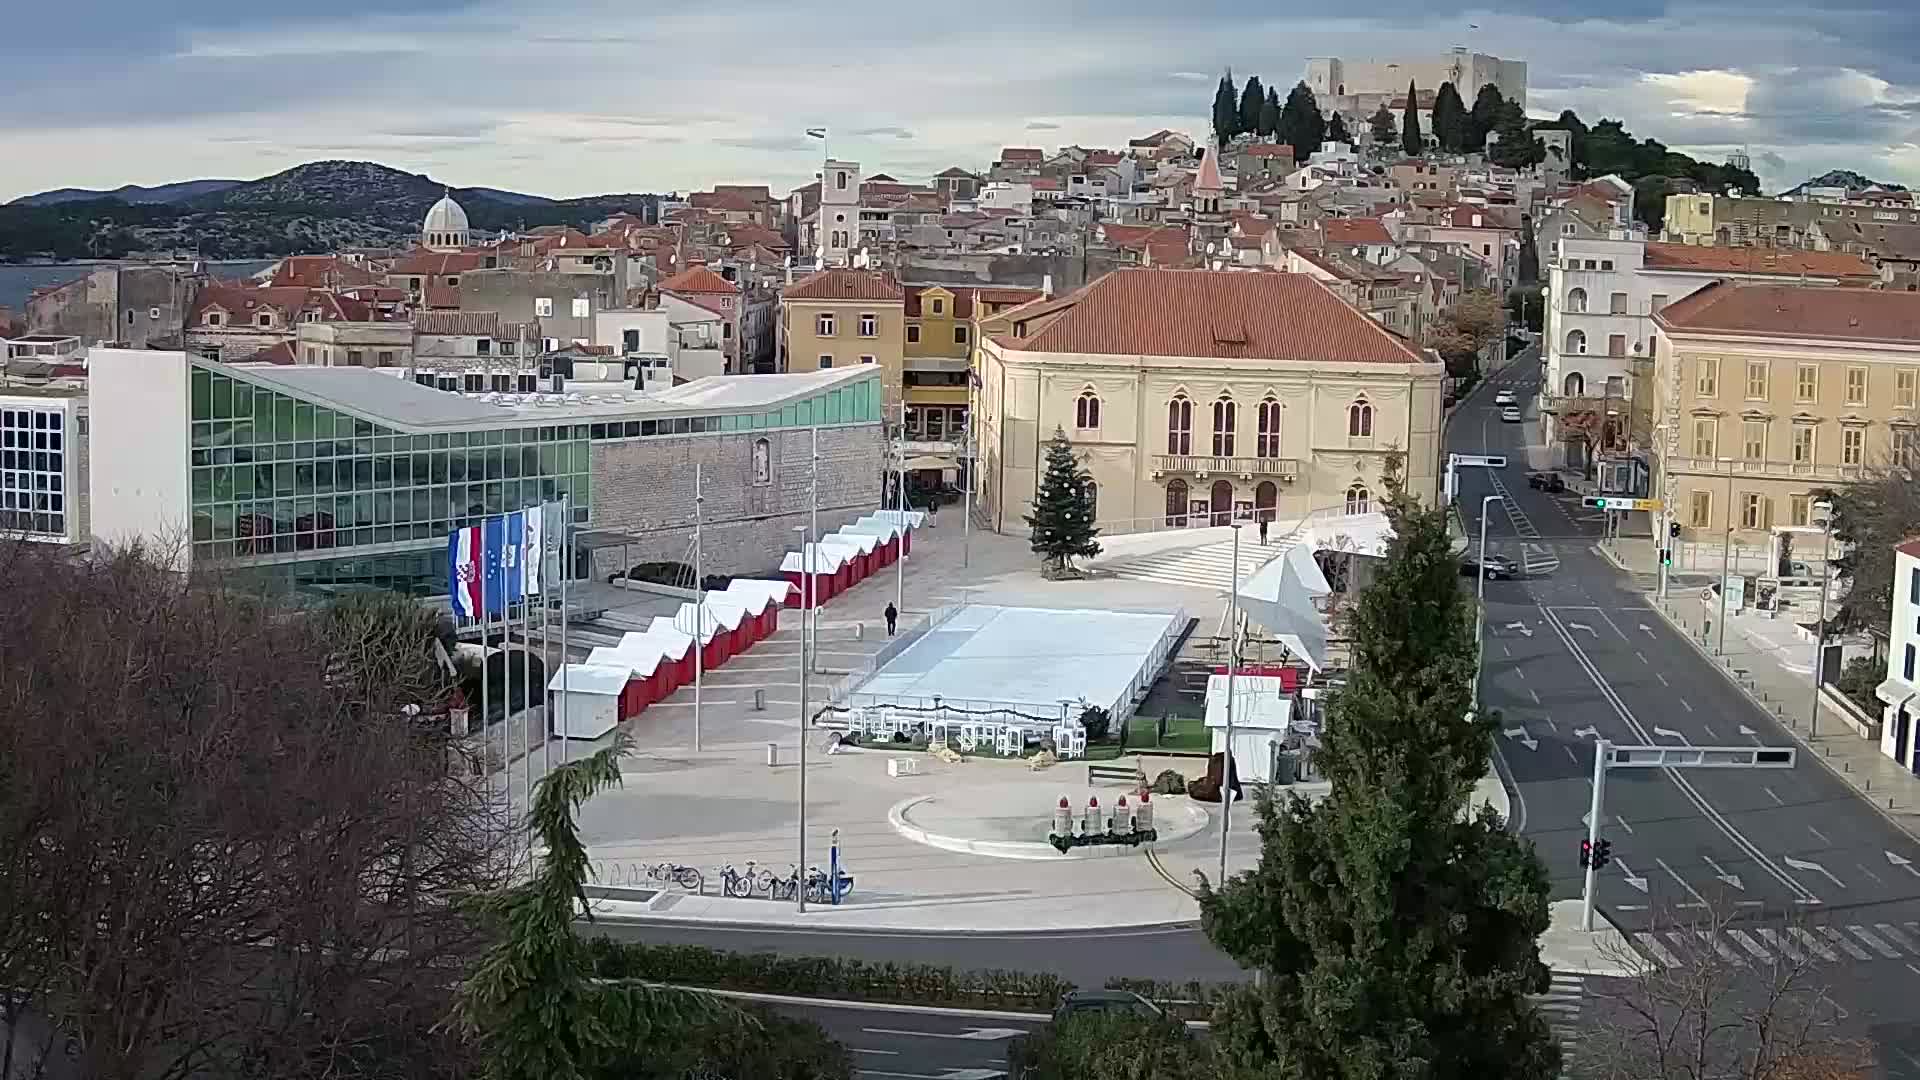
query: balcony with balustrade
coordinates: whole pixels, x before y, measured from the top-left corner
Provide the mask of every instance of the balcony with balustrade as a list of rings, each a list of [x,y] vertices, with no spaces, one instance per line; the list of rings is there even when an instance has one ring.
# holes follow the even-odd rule
[[[1236,476],[1244,480],[1273,479],[1289,484],[1298,478],[1301,462],[1291,458],[1246,456],[1159,455],[1152,457],[1154,479],[1173,476],[1190,476],[1201,479],[1217,476]]]

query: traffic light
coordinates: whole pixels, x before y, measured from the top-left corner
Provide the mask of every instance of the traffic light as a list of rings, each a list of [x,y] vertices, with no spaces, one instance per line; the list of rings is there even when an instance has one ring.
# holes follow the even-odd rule
[[[1609,502],[1608,498],[1600,496],[1584,496],[1582,500],[1583,507],[1601,509],[1603,510],[1608,508]]]
[[[1591,854],[1591,865],[1593,869],[1598,870],[1604,867],[1610,860],[1611,840],[1601,839]]]
[[[1681,534],[1681,527],[1677,520],[1669,522],[1668,531],[1668,536],[1674,539],[1678,539]]]
[[[1672,566],[1672,549],[1669,547],[1663,547],[1660,552],[1660,560],[1662,566]]]
[[[1585,868],[1589,866],[1592,856],[1593,845],[1591,841],[1587,839],[1581,839],[1579,861],[1580,867]]]

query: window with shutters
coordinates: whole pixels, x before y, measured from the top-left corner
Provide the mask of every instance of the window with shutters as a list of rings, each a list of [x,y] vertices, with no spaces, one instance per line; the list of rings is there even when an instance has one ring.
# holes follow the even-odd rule
[[[1863,463],[1864,455],[1865,429],[1860,427],[1847,427],[1842,430],[1841,465],[1856,466]]]
[[[1816,428],[1809,424],[1796,424],[1793,429],[1791,455],[1792,462],[1796,464],[1810,464],[1814,461]]]
[[[861,313],[858,318],[858,334],[862,337],[877,337],[877,315],[873,313]]]
[[[1789,497],[1790,515],[1789,525],[1803,527],[1810,524],[1810,516],[1811,496],[1804,494],[1797,494]]]
[[[1762,421],[1749,421],[1743,422],[1743,451],[1745,459],[1749,461],[1762,461],[1765,457],[1765,445],[1766,423]]]
[[[1802,403],[1817,403],[1818,367],[1813,364],[1799,364],[1796,370],[1796,401]]]
[[[1703,357],[1696,360],[1696,392],[1698,396],[1707,397],[1717,396],[1717,377],[1719,365],[1719,358]]]
[[[816,318],[816,336],[827,337],[835,336],[835,317],[833,313],[819,313]]]
[[[1746,374],[1745,397],[1749,400],[1765,400],[1768,395],[1768,363],[1764,361],[1749,361],[1746,365]]]
[[[1848,367],[1846,372],[1845,395],[1845,403],[1853,405],[1865,404],[1866,399],[1868,371],[1866,367]]]
[[[1711,526],[1711,491],[1696,490],[1690,493],[1689,504],[1689,523],[1693,528],[1706,528]]]
[[[1910,409],[1916,407],[1916,385],[1920,383],[1916,377],[1918,373],[1912,368],[1904,368],[1896,371],[1895,406]]]
[[[1758,529],[1770,527],[1770,500],[1758,493],[1750,493],[1741,494],[1741,527],[1745,529]]]
[[[1693,430],[1693,457],[1701,459],[1712,459],[1716,457],[1717,438],[1717,420],[1710,418],[1695,418]]]

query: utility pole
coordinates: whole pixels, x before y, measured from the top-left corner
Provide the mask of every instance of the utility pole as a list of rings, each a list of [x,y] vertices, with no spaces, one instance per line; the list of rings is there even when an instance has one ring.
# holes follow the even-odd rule
[[[962,430],[964,434],[962,468],[965,485],[963,491],[963,569],[970,567],[970,524],[973,501],[973,488],[975,481],[972,411],[970,409]]]
[[[1813,690],[1809,718],[1809,739],[1817,735],[1817,724],[1820,706],[1820,694],[1824,673],[1824,653],[1828,595],[1831,577],[1831,532],[1833,507],[1831,503],[1823,501],[1814,506],[1815,511],[1822,514],[1823,536],[1823,569],[1818,623],[1816,637],[1816,648],[1812,669]]]
[[[1496,501],[1504,501],[1504,496],[1497,494],[1483,496],[1481,503],[1479,535],[1479,559],[1477,567],[1476,665],[1473,683],[1472,702],[1477,713],[1480,705],[1479,689],[1480,677],[1479,663],[1484,649],[1485,604],[1484,593],[1486,578],[1486,553],[1488,522],[1491,504]]]
[[[696,614],[694,647],[696,654],[696,675],[694,688],[693,749],[696,754],[702,750],[702,711],[704,656],[703,644],[706,591],[704,587],[702,537],[703,513],[703,469],[701,463],[696,463],[695,480],[694,587],[696,595]]]
[[[1227,879],[1233,795],[1230,785],[1234,777],[1234,696],[1238,663],[1239,633],[1238,591],[1240,570],[1239,556],[1240,522],[1236,520],[1232,522],[1233,543],[1232,547],[1233,569],[1231,580],[1229,604],[1229,628],[1225,714],[1225,745],[1220,792],[1223,809],[1219,859],[1219,884],[1223,887]]]
[[[1582,914],[1582,930],[1592,931],[1596,872],[1605,861],[1605,856],[1601,854],[1601,829],[1607,761],[1613,744],[1604,739],[1596,741],[1588,830],[1585,850]]]

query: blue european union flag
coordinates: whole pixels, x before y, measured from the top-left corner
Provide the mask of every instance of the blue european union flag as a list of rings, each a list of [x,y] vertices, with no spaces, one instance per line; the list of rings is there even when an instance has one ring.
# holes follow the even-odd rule
[[[502,614],[506,607],[506,598],[504,574],[505,520],[500,517],[489,517],[482,522],[482,531],[484,576],[483,587],[483,601],[485,612],[488,616]]]
[[[523,512],[512,512],[505,517],[502,559],[503,595],[508,604],[520,603],[525,597],[524,588],[525,563],[527,558],[525,521]]]

